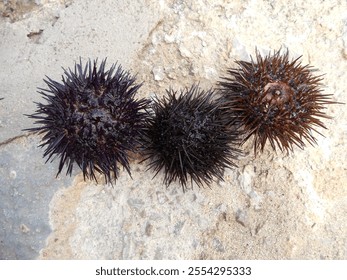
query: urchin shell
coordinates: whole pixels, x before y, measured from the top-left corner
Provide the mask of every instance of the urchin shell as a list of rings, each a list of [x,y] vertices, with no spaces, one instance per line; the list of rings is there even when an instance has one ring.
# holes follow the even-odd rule
[[[238,140],[238,135],[237,131],[232,130],[229,124],[230,118],[226,115],[222,109],[223,104],[221,100],[213,100],[214,94],[213,90],[204,91],[195,85],[190,88],[183,90],[179,93],[171,89],[167,90],[167,95],[160,99],[154,99],[152,106],[152,112],[150,116],[147,120],[147,127],[144,140],[144,151],[146,159],[150,159],[149,167],[156,171],[155,177],[161,169],[165,174],[164,181],[167,186],[177,179],[185,192],[187,188],[187,182],[190,178],[192,184],[194,182],[201,187],[204,183],[210,184],[214,178],[222,179],[224,167],[231,167],[235,166],[233,159],[237,159],[240,152],[234,145]]]
[[[46,162],[52,158],[60,157],[57,177],[66,164],[67,168],[67,174],[71,174],[75,162],[80,167],[85,178],[96,179],[95,171],[103,174],[107,183],[118,177],[119,165],[124,167],[130,175],[128,152],[136,150],[144,126],[145,108],[148,102],[144,99],[138,100],[134,96],[141,85],[135,83],[135,78],[131,76],[129,72],[124,71],[121,66],[113,64],[109,70],[105,69],[106,59],[97,67],[97,61],[92,62],[89,60],[84,67],[81,61],[75,65],[74,70],[64,70],[61,83],[54,81],[48,77],[44,81],[49,89],[39,88],[39,92],[46,101],[46,104],[36,103],[38,108],[36,112],[28,117],[35,119],[40,126],[28,129],[43,135],[41,147],[46,147],[43,157],[48,157]]]
[[[278,147],[282,151],[293,151],[294,144],[303,149],[305,145],[305,140],[311,144],[315,144],[316,140],[311,132],[321,133],[315,128],[319,127],[326,128],[320,118],[329,118],[324,112],[326,105],[335,103],[330,94],[322,94],[322,76],[315,76],[313,67],[308,65],[303,66],[300,61],[300,57],[290,61],[288,49],[283,55],[280,50],[263,57],[257,51],[255,61],[251,58],[251,62],[241,61],[235,61],[239,68],[232,68],[228,70],[228,75],[219,83],[222,95],[229,101],[228,108],[230,114],[236,115],[240,124],[243,128],[245,137],[242,142],[246,142],[254,134],[254,151],[263,150],[265,145],[268,140],[274,150]]]

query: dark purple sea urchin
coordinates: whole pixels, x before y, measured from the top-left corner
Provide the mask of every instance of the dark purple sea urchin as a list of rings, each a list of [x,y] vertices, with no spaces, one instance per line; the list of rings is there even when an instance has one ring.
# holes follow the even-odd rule
[[[95,171],[104,175],[107,183],[118,177],[119,164],[125,168],[130,175],[130,169],[128,159],[128,152],[135,150],[144,128],[145,108],[148,102],[144,99],[137,100],[133,97],[141,85],[135,85],[135,78],[128,73],[122,70],[121,66],[112,65],[109,70],[105,70],[106,58],[97,68],[97,60],[93,63],[89,60],[83,68],[82,62],[75,64],[74,70],[64,70],[61,84],[47,77],[45,81],[49,89],[39,88],[39,92],[47,102],[47,104],[37,103],[38,110],[28,117],[35,119],[40,126],[28,129],[43,135],[43,143],[39,146],[46,147],[44,157],[48,156],[47,161],[58,156],[60,160],[57,177],[65,164],[67,168],[67,174],[71,174],[74,162],[80,167],[85,178],[96,179]]]
[[[232,146],[238,140],[237,133],[228,126],[229,118],[221,108],[223,104],[221,100],[213,100],[214,93],[212,90],[204,91],[200,90],[197,86],[193,86],[189,89],[183,90],[179,94],[171,89],[167,91],[167,96],[159,100],[155,99],[152,105],[153,112],[149,118],[144,143],[144,151],[146,159],[150,159],[149,167],[155,170],[156,174],[163,169],[165,174],[164,182],[168,185],[177,179],[182,186],[184,191],[187,187],[187,181],[190,180],[200,186],[204,183],[210,184],[214,177],[222,180],[223,172],[225,167],[235,166],[231,159],[236,159],[241,152]]]
[[[317,142],[311,131],[317,132],[316,127],[326,128],[320,118],[329,118],[324,112],[325,105],[334,103],[329,94],[322,94],[321,84],[322,76],[313,75],[313,69],[310,65],[302,66],[298,58],[290,61],[288,51],[283,54],[278,51],[263,57],[257,52],[255,61],[248,62],[242,61],[235,61],[239,68],[233,68],[228,70],[229,77],[224,77],[220,83],[222,96],[229,102],[228,109],[232,115],[236,115],[245,135],[243,143],[254,134],[254,147],[255,153],[259,148],[262,152],[268,139],[274,151],[278,145],[281,151],[293,151],[293,144],[304,149],[306,139],[312,145]]]

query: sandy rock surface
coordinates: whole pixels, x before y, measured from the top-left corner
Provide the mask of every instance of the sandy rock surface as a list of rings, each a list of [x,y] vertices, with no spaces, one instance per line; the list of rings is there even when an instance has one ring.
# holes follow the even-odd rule
[[[305,150],[295,149],[293,154],[274,153],[267,145],[263,154],[254,156],[251,142],[243,145],[246,155],[238,161],[239,168],[225,170],[224,181],[217,181],[208,188],[195,187],[184,194],[176,182],[167,189],[162,182],[164,176],[161,172],[152,180],[153,174],[139,158],[131,162],[133,180],[123,170],[115,186],[84,182],[80,171],[76,167],[71,178],[63,174],[55,178],[58,162],[44,164],[43,150],[38,147],[41,137],[21,130],[32,126],[32,120],[23,115],[35,111],[35,102],[43,101],[35,88],[44,86],[43,79],[45,75],[57,80],[61,77],[62,67],[72,67],[74,61],[108,57],[109,64],[117,61],[137,75],[137,79],[145,82],[139,93],[140,97],[163,96],[167,88],[179,89],[195,83],[206,89],[213,87],[229,66],[233,67],[237,59],[248,60],[250,55],[254,56],[256,47],[262,54],[281,48],[288,48],[293,59],[303,54],[303,64],[313,64],[324,75],[325,93],[334,95],[334,100],[347,103],[347,1],[300,0],[292,1],[232,1],[220,0],[208,1],[170,0],[68,1],[0,1],[0,97],[5,97],[0,102],[0,259],[307,259],[347,259],[347,114],[346,105],[330,105],[325,112],[334,117],[324,121],[329,130],[319,130],[325,137],[316,134],[317,147],[307,146]]]

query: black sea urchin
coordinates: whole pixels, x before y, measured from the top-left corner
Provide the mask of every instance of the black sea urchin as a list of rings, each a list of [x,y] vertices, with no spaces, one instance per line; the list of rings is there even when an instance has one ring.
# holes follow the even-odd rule
[[[109,70],[105,70],[106,58],[97,68],[97,60],[93,63],[89,60],[83,68],[82,62],[75,64],[74,71],[70,69],[64,71],[61,84],[47,77],[45,81],[49,89],[39,88],[39,92],[47,102],[47,104],[37,103],[38,110],[28,117],[36,119],[35,123],[42,126],[28,129],[44,135],[42,147],[47,146],[43,156],[48,156],[47,162],[54,155],[60,157],[59,169],[57,175],[62,171],[63,166],[67,165],[67,174],[71,174],[74,162],[83,170],[84,178],[96,179],[95,171],[104,175],[106,182],[111,182],[111,178],[118,179],[118,163],[126,169],[130,175],[130,171],[127,153],[134,150],[138,143],[144,127],[145,108],[147,101],[143,99],[139,100],[134,99],[134,95],[141,85],[135,85],[135,78],[128,73],[122,70],[121,66],[112,65]]]
[[[149,167],[156,171],[156,175],[160,170],[164,169],[165,175],[164,182],[168,185],[175,180],[178,179],[183,188],[183,192],[187,187],[188,177],[200,187],[203,183],[209,184],[215,177],[222,180],[223,171],[225,167],[236,166],[230,159],[236,159],[240,151],[231,145],[238,139],[236,131],[232,131],[228,126],[229,119],[222,109],[221,111],[222,100],[213,100],[213,90],[205,91],[200,90],[196,85],[190,88],[180,92],[179,94],[171,89],[167,91],[167,96],[159,100],[155,99],[152,107],[153,111],[151,115],[148,119],[148,126],[145,135],[145,150],[146,159],[150,159]]]
[[[254,135],[254,150],[259,149],[263,151],[267,139],[275,151],[277,145],[281,151],[293,151],[293,144],[303,149],[305,145],[304,140],[308,141],[312,145],[316,143],[316,139],[312,135],[312,131],[318,132],[315,127],[321,127],[326,128],[319,117],[328,118],[324,111],[325,105],[336,103],[331,100],[331,95],[321,93],[322,77],[313,75],[313,69],[310,65],[302,66],[299,58],[289,61],[288,52],[282,54],[278,51],[268,55],[264,58],[257,52],[255,61],[248,62],[242,61],[235,61],[239,67],[228,70],[229,76],[224,78],[220,83],[222,95],[229,101],[229,110],[233,115],[237,115],[239,122],[243,126],[245,135],[244,142]]]

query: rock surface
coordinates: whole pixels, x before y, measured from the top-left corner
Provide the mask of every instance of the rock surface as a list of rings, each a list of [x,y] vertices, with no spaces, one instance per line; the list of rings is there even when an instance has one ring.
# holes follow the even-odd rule
[[[347,103],[347,6],[346,1],[301,0],[291,1],[231,1],[155,0],[85,1],[79,0],[67,1],[0,1],[0,66],[1,96],[0,108],[0,259],[306,259],[347,259],[347,111],[344,105],[331,105],[326,112],[334,118],[324,121],[329,130],[320,131],[325,137],[317,135],[317,146],[295,151],[289,155],[274,152],[267,146],[264,153],[254,157],[251,142],[242,146],[247,153],[238,163],[239,169],[226,169],[223,182],[219,180],[206,189],[194,188],[184,194],[177,183],[165,189],[162,172],[152,180],[153,175],[140,160],[131,161],[133,180],[123,171],[115,186],[84,182],[79,170],[75,169],[72,178],[61,175],[56,179],[57,162],[44,164],[41,149],[37,148],[40,138],[21,130],[32,126],[32,121],[22,115],[36,110],[33,101],[42,101],[36,91],[37,87],[44,86],[42,79],[46,75],[58,80],[62,73],[61,66],[70,67],[79,59],[108,57],[109,64],[118,61],[145,82],[140,91],[141,97],[162,96],[170,86],[177,89],[199,83],[202,88],[213,87],[221,75],[239,59],[248,60],[256,48],[263,54],[281,48],[290,50],[291,57],[303,56],[303,64],[310,63],[324,73],[325,93],[334,95],[334,100]]]

